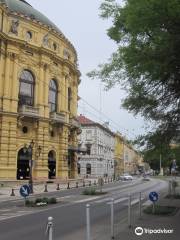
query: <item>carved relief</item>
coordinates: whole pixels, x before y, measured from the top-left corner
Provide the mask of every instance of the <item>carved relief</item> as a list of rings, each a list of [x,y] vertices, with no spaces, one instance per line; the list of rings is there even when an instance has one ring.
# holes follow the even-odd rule
[[[10,32],[16,35],[18,35],[18,34],[19,20],[12,20],[10,30]]]
[[[60,77],[61,76],[61,72],[58,66],[55,66],[52,62],[49,66],[49,72],[56,77]]]
[[[43,44],[45,47],[49,47],[49,34],[47,33],[43,38]]]
[[[36,67],[38,66],[38,61],[34,58],[24,53],[21,53],[19,57],[19,62],[28,65],[26,64]]]

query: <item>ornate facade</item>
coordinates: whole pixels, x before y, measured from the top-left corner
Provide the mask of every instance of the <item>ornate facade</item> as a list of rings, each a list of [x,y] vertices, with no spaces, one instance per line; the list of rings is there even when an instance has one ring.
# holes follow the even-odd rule
[[[79,124],[76,118],[77,114],[78,89],[80,73],[77,68],[77,55],[73,46],[56,26],[43,15],[37,11],[24,0],[0,0],[0,179],[24,179],[29,177],[29,164],[32,159],[33,171],[33,177],[39,179],[46,178],[72,178],[76,177],[77,159],[76,153],[77,147],[77,135],[79,131]],[[27,151],[30,142],[32,147],[32,155],[30,160]]]

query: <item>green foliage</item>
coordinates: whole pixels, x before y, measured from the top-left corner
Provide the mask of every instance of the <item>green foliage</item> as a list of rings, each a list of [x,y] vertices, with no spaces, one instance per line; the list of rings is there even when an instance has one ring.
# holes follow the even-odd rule
[[[87,188],[83,190],[83,195],[96,195],[96,188]]]
[[[35,207],[36,206],[44,206],[48,204],[55,204],[57,203],[57,199],[53,197],[51,198],[43,197],[45,198],[38,198],[34,200],[32,200],[26,199],[25,204],[27,206]]]
[[[104,0],[100,7],[102,18],[112,18],[112,25],[108,30],[108,36],[117,43],[118,49],[111,57],[107,63],[99,65],[98,69],[87,74],[92,78],[100,78],[106,85],[107,90],[117,84],[122,84],[120,85],[129,92],[123,103],[124,108],[136,115],[141,114],[146,120],[150,120],[156,123],[155,129],[161,131],[165,137],[165,143],[170,141],[171,139],[176,138],[178,134],[177,130],[180,122],[180,83],[179,85],[180,74],[180,0],[127,0],[121,5],[114,0]],[[156,130],[155,130],[147,135],[151,138]]]
[[[176,207],[166,206],[164,206],[158,205],[156,203],[155,207],[155,211],[154,215],[172,215],[176,213],[177,209]],[[151,205],[144,209],[144,213],[149,214],[153,214],[153,206]]]

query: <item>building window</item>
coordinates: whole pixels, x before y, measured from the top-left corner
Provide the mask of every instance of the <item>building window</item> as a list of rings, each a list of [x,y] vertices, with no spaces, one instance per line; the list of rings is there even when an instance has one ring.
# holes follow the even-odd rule
[[[68,111],[71,111],[71,103],[72,93],[71,88],[68,88]]]
[[[91,146],[93,145],[89,144],[86,144],[86,151],[87,155],[90,155],[91,153]]]
[[[50,82],[49,89],[49,102],[50,112],[56,112],[57,110],[57,100],[58,90],[57,85],[55,80],[51,80]]]
[[[92,131],[91,130],[87,130],[86,133],[86,140],[91,140],[92,138]]]
[[[29,70],[24,70],[21,74],[20,78],[20,82],[19,99],[19,105],[26,105],[33,106],[34,102],[34,87],[35,83],[34,78],[32,74]]]
[[[31,31],[27,31],[26,33],[26,37],[27,41],[30,41],[32,38],[32,32]]]
[[[80,163],[77,163],[77,166],[78,174],[82,173],[81,172],[81,167]]]
[[[91,164],[87,163],[89,164],[86,164],[86,174],[91,174]]]
[[[53,43],[53,50],[56,51],[57,49],[57,44],[55,43]]]

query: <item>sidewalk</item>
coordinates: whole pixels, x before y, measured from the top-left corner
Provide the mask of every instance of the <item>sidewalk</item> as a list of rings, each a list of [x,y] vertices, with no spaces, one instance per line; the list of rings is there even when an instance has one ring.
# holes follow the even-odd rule
[[[47,188],[48,193],[49,192],[53,192],[58,191],[57,188],[61,189],[59,190],[64,190],[73,188],[79,187],[83,187],[85,183],[85,186],[95,186],[95,182],[97,185],[98,180],[96,179],[89,179],[91,178],[87,179],[69,180],[49,183],[39,183],[35,182],[33,185],[33,188],[34,192],[32,196],[34,196],[37,194],[45,193]],[[22,199],[22,197],[20,195],[19,190],[22,185],[28,185],[28,181],[24,181],[17,183],[19,184],[10,182],[7,181],[4,185],[0,181],[0,202],[5,202],[5,201]],[[11,196],[13,192],[14,196]],[[59,183],[59,187],[58,185]],[[69,187],[68,185],[69,183]]]
[[[164,216],[160,215],[153,215],[142,213],[142,218],[138,220],[138,206],[133,212],[134,217],[132,227],[129,229],[127,226],[123,229],[115,229],[118,233],[115,238],[116,239],[121,240],[132,240],[136,239],[149,240],[176,240],[180,239],[180,199],[167,198],[163,198],[166,196],[164,194],[164,197],[159,200],[158,205],[165,206],[172,206],[177,208],[177,211],[175,215]],[[156,230],[156,232],[166,229],[166,233],[146,233],[147,229],[150,230]],[[139,235],[135,234],[135,229],[140,226],[143,230],[143,234]],[[177,187],[177,193],[180,193],[180,180],[179,182],[179,187]]]

